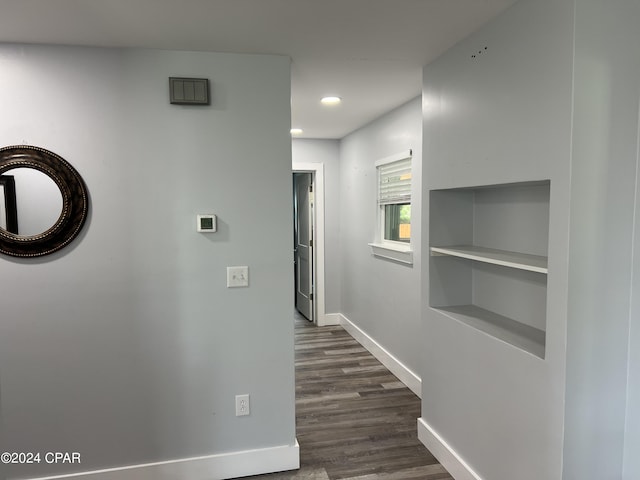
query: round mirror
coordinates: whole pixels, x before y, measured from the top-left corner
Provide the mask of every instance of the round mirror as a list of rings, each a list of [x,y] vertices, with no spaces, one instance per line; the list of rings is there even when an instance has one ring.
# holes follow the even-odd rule
[[[69,244],[79,233],[86,219],[88,208],[88,198],[84,182],[76,170],[66,161],[52,152],[38,147],[26,146],[12,146],[0,148],[0,253],[21,257],[32,257],[50,254]]]

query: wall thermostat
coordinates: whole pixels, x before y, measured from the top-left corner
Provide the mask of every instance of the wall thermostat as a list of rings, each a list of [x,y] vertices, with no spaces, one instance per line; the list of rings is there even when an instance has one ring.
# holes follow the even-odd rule
[[[217,224],[216,215],[204,214],[198,214],[197,217],[197,232],[210,233],[216,232],[217,228]]]

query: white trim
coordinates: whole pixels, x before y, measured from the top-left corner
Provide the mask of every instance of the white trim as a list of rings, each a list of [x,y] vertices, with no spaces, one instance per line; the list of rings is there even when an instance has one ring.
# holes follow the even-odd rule
[[[314,211],[315,215],[314,248],[313,246],[315,281],[315,291],[314,306],[315,310],[314,323],[319,326],[326,325],[325,312],[325,217],[324,197],[325,195],[324,188],[324,163],[314,163],[292,162],[292,168],[293,172],[310,172],[314,173]]]
[[[275,447],[182,459],[169,461],[98,470],[62,475],[34,478],[30,480],[45,480],[74,479],[90,477],[86,480],[155,480],[160,479],[183,480],[218,480],[299,469],[299,446],[297,440],[295,444]]]
[[[341,319],[342,317],[340,313],[331,313],[329,314],[325,314],[325,320],[323,325],[317,325],[320,326],[330,326],[341,325]]]
[[[421,398],[422,392],[422,386],[420,377],[418,376],[365,332],[340,313],[341,319],[341,324],[346,331],[396,376],[403,383],[414,393]]]
[[[403,160],[408,158],[412,158],[412,149],[407,150],[403,150],[403,151],[378,160],[375,163],[376,168],[381,165],[383,165],[397,161]]]
[[[431,428],[423,418],[418,418],[417,424],[418,426],[418,438],[445,468],[455,480],[483,480],[461,457],[456,451],[452,449],[440,435]]]
[[[396,246],[395,244],[383,243],[369,243],[373,254],[375,256],[392,260],[409,265],[413,265],[413,252],[409,246],[402,245]]]

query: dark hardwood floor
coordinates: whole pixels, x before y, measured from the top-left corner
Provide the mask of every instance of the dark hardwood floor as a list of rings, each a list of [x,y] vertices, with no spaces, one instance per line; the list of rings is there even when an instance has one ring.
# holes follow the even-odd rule
[[[417,439],[417,419],[420,415],[420,400],[341,327],[315,327],[299,315],[295,319],[297,439],[300,445],[301,470],[245,478],[261,480],[332,480],[336,479],[353,480],[454,480]]]

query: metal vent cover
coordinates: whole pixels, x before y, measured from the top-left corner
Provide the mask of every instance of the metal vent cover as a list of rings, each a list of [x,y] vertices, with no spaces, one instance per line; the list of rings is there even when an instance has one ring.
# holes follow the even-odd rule
[[[181,105],[210,105],[209,84],[208,79],[203,78],[169,77],[170,95],[170,103]]]

